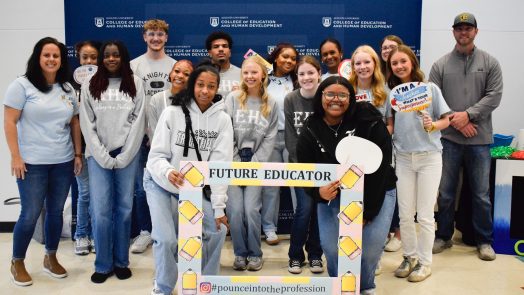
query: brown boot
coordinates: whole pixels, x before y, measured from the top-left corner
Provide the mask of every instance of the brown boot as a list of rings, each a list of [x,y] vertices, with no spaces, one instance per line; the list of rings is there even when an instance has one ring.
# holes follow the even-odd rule
[[[63,278],[67,277],[68,274],[66,270],[61,266],[56,257],[56,253],[51,253],[53,254],[46,254],[44,258],[43,267],[44,265],[44,271],[46,272],[53,277],[58,278]]]
[[[11,260],[11,273],[13,281],[16,285],[21,286],[29,286],[33,284],[32,279],[31,277],[26,270],[24,262],[24,260],[22,259]]]

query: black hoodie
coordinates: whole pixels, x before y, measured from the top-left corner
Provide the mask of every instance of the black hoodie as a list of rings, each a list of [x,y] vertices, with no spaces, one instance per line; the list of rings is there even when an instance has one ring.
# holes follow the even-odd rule
[[[297,154],[298,162],[305,163],[324,163],[339,164],[335,156],[336,146],[342,139],[350,134],[369,140],[379,146],[383,154],[382,161],[378,170],[372,174],[366,174],[364,177],[364,211],[363,216],[365,220],[370,221],[378,214],[382,206],[386,191],[395,188],[396,178],[394,171],[390,164],[392,157],[392,146],[391,137],[385,125],[382,120],[382,116],[379,111],[370,104],[366,102],[362,102],[356,103],[352,98],[349,107],[345,114],[340,126],[332,127],[334,129],[338,128],[338,138],[319,115],[311,115],[306,121],[298,140],[297,147]],[[305,190],[309,195],[320,202],[327,202],[319,196],[319,188],[311,188]],[[324,149],[320,148],[321,143]]]

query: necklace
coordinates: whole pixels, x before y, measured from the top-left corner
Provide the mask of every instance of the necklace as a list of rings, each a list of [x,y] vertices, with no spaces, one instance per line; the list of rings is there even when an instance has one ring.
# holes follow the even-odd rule
[[[336,138],[337,136],[338,138],[338,131],[340,128],[342,124],[342,119],[340,123],[339,123],[337,128],[335,129],[328,125],[326,121],[326,123],[327,127],[333,131]]]

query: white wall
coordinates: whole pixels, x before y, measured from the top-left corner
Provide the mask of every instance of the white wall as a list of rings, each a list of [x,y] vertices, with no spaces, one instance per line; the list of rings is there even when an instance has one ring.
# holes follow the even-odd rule
[[[25,72],[26,62],[32,51],[34,44],[43,37],[52,36],[63,42],[65,41],[64,20],[64,0],[47,0],[43,1],[33,0],[17,0],[15,1],[0,1],[0,38],[1,42],[0,55],[3,61],[3,65],[0,71],[0,98],[2,102],[7,87],[14,79]],[[4,206],[3,201],[8,198],[19,197],[15,179],[10,172],[10,153],[6,143],[3,128],[0,137],[0,221],[16,221],[19,213],[19,205]],[[0,113],[0,122],[3,122],[3,107]]]
[[[421,51],[421,65],[424,72],[428,75],[434,61],[453,49],[454,43],[451,27],[455,16],[462,12],[470,12],[474,14],[477,20],[479,30],[475,42],[477,46],[497,58],[503,71],[504,87],[501,105],[494,111],[493,118],[494,132],[509,135],[517,135],[519,129],[524,128],[524,95],[518,85],[524,81],[524,62],[522,58],[524,47],[524,24],[521,20],[521,13],[524,9],[524,1],[518,0],[501,0],[497,1],[483,0],[472,1],[466,0],[423,0]]]
[[[516,0],[501,0],[497,1],[485,0],[423,0],[422,26],[421,62],[424,72],[428,74],[433,62],[453,48],[454,42],[451,30],[452,21],[456,15],[465,11],[473,13],[477,17],[479,28],[476,44],[497,58],[501,64],[504,77],[504,93],[501,105],[494,113],[494,129],[496,133],[516,134],[520,128],[524,128],[524,96],[520,93],[518,85],[524,80],[524,63],[521,57],[524,53],[524,24],[521,20],[521,14],[524,9],[524,1]],[[0,51],[4,63],[0,75],[0,98],[4,95],[7,85],[18,76],[24,73],[26,62],[36,41],[45,36],[53,36],[64,42],[64,7],[63,0],[17,0],[17,1],[0,1],[0,39],[2,43]],[[0,134],[0,203],[0,221],[15,221],[18,214],[18,206],[3,207],[3,200],[10,197],[18,196],[15,180],[10,174],[10,157],[3,132]],[[3,122],[3,112],[0,112],[0,116]]]

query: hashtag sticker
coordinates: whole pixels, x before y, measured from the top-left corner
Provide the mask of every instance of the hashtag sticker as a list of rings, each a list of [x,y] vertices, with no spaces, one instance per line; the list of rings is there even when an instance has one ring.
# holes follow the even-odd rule
[[[212,287],[216,287],[215,286],[211,286],[213,285],[209,282],[203,282],[201,283],[200,284],[200,292],[206,294],[211,293]]]

